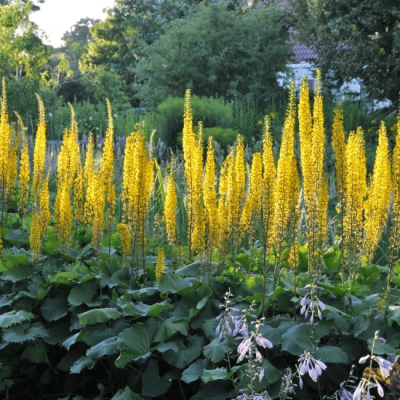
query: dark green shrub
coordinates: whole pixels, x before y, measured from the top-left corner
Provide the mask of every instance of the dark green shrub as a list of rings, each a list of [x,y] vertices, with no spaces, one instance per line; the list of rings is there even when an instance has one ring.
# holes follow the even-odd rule
[[[167,146],[174,150],[179,146],[178,139],[182,132],[183,128],[183,116],[184,98],[174,98],[170,97],[158,106],[156,111],[157,129],[158,133]],[[218,126],[222,128],[230,128],[234,127],[232,109],[231,105],[225,103],[223,99],[216,99],[212,97],[201,97],[193,96],[192,100],[193,118],[194,126],[197,126],[198,121],[202,121],[205,128]]]

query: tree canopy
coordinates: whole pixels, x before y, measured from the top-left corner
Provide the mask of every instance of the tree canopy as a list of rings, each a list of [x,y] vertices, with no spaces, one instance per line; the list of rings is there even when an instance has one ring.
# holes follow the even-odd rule
[[[223,4],[202,5],[195,15],[172,22],[166,32],[156,41],[144,49],[144,56],[136,67],[137,81],[143,84],[137,96],[143,101],[155,105],[169,96],[182,96],[186,88],[191,88],[199,96],[221,96],[228,100],[236,100],[251,94],[254,99],[263,100],[278,90],[277,73],[285,70],[291,51],[288,42],[288,29],[281,22],[282,12],[278,7],[273,6],[258,10],[248,10],[244,13],[231,11]]]
[[[319,57],[315,64],[321,68],[329,82],[338,87],[353,78],[361,78],[364,90],[373,98],[379,100],[390,99],[394,105],[398,104],[400,81],[400,10],[397,3],[390,0],[382,0],[378,2],[373,0],[321,0],[317,1],[297,0],[290,3],[293,28],[298,34],[298,39],[305,42],[315,49]]]

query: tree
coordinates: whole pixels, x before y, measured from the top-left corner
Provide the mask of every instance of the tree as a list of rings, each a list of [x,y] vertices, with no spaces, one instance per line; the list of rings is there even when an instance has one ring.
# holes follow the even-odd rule
[[[16,1],[0,6],[0,77],[6,76],[9,92],[9,104],[19,111],[23,116],[26,116],[30,107],[36,107],[35,92],[38,91],[41,78],[42,69],[46,63],[51,52],[50,46],[44,45],[40,37],[37,25],[28,20],[32,10],[32,2]],[[33,115],[37,114],[36,109]]]
[[[294,29],[298,34],[298,40],[304,42],[315,49],[319,57],[316,61],[316,66],[321,68],[326,78],[332,86],[339,87],[346,81],[356,78],[362,78],[363,88],[371,98],[379,100],[390,99],[395,107],[398,103],[400,84],[400,10],[397,3],[390,0],[382,0],[378,2],[373,0],[320,0],[316,1],[302,0],[297,0],[290,3],[292,19],[291,23]]]
[[[287,62],[291,54],[290,46],[288,42],[288,30],[281,21],[283,11],[276,6],[272,5],[260,10],[248,10],[244,13],[237,11],[230,11],[225,4],[210,4],[201,6],[195,15],[171,23],[164,35],[144,49],[144,55],[135,71],[138,76],[137,81],[143,84],[138,94],[139,98],[150,106],[154,106],[169,96],[182,96],[186,88],[191,88],[197,96],[222,96],[229,100],[238,100],[249,94],[255,99],[262,101],[278,91],[277,73],[285,71]]]

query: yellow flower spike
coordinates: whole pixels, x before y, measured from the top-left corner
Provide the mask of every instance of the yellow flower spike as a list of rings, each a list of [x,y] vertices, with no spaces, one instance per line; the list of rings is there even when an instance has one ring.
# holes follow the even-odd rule
[[[45,111],[43,101],[37,93],[37,98],[39,106],[39,114],[37,130],[35,141],[34,151],[33,158],[33,177],[32,192],[35,198],[38,194],[38,192],[40,185],[40,183],[43,178],[43,174],[44,170],[46,153],[46,130]]]
[[[49,180],[49,176],[47,173],[47,177],[42,181],[40,188],[39,203],[40,217],[40,221],[41,237],[46,238],[51,217],[50,208],[49,202],[50,202],[49,190],[48,186]]]
[[[120,234],[121,240],[122,265],[127,267],[128,260],[127,260],[130,255],[131,251],[131,235],[129,229],[127,225],[123,223],[119,223],[117,227],[118,233]]]
[[[30,171],[29,152],[29,148],[27,139],[26,134],[26,129],[21,117],[18,113],[15,113],[17,117],[19,126],[21,132],[22,138],[22,145],[20,157],[19,174],[19,197],[18,208],[23,218],[24,212],[29,199],[29,193]]]
[[[359,250],[362,240],[364,198],[366,194],[366,163],[364,139],[364,131],[359,127],[356,132],[352,131],[350,132],[346,149],[346,178],[344,202],[345,203],[343,220],[344,228],[344,240],[347,256],[348,273],[351,285],[354,275],[354,270],[358,263]]]
[[[263,143],[263,167],[264,171],[262,188],[263,194],[263,221],[265,234],[267,239],[270,233],[271,228],[273,224],[274,213],[275,203],[274,205],[275,191],[276,169],[273,151],[273,141],[271,127],[271,121],[269,116],[265,116],[264,122]]]
[[[95,171],[92,177],[91,190],[91,194],[93,202],[92,204],[93,220],[93,231],[92,244],[99,250],[102,245],[104,222],[105,196],[105,185],[100,171]]]
[[[3,196],[5,197],[6,192],[7,188],[8,166],[9,162],[9,144],[11,133],[9,122],[9,118],[7,101],[6,82],[4,77],[2,83],[2,94],[0,114],[0,182],[1,186],[5,189]],[[3,202],[5,202],[5,198],[3,198]]]
[[[176,222],[177,200],[177,196],[175,182],[175,177],[172,168],[174,162],[172,159],[171,164],[171,169],[168,175],[167,180],[166,195],[166,199],[164,205],[164,213],[166,229],[168,241],[169,245],[172,246],[176,243]]]
[[[206,213],[206,218],[208,229],[208,238],[209,246],[213,246],[217,247],[219,238],[218,237],[219,228],[218,225],[218,208],[216,188],[215,161],[215,157],[214,140],[212,136],[208,137],[207,156],[205,171],[205,177],[203,183],[203,196]]]
[[[157,281],[160,281],[161,277],[165,274],[165,261],[164,250],[161,246],[158,250],[157,256],[156,271],[156,277]]]
[[[73,203],[74,207],[74,218],[77,224],[80,224],[84,222],[84,169],[82,168],[80,156],[77,161],[78,161],[77,171],[74,182],[73,189],[74,199]]]
[[[339,103],[334,110],[334,120],[332,130],[332,145],[335,153],[336,161],[336,183],[339,201],[342,201],[344,192],[345,185],[346,171],[346,148],[344,128],[343,121],[343,112],[342,105]]]
[[[364,204],[364,211],[365,215],[364,230],[365,231],[364,246],[365,251],[370,260],[373,258],[387,221],[390,203],[391,185],[391,167],[389,157],[389,143],[386,128],[382,120],[379,130],[379,142],[377,147],[372,179],[368,191],[368,197]]]

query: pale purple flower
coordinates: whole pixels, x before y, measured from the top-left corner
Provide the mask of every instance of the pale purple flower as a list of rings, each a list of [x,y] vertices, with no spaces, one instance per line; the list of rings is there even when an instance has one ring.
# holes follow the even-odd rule
[[[301,377],[301,376],[308,373],[311,379],[315,382],[317,382],[318,378],[327,367],[322,361],[316,359],[312,356],[310,352],[306,351],[300,357],[298,361],[299,363],[299,369],[298,367],[299,374],[300,386],[301,388],[303,383]]]

